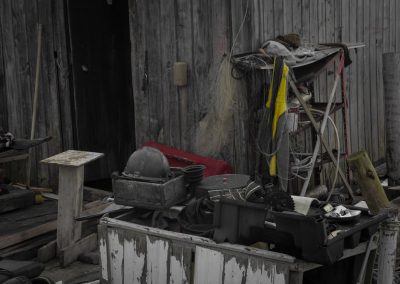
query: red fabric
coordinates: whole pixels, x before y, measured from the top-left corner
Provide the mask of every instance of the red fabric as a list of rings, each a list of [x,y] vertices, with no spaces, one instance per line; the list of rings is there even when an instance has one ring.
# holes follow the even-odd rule
[[[148,141],[144,143],[144,146],[152,147],[157,149],[161,151],[167,158],[171,167],[184,167],[195,164],[200,164],[205,166],[204,176],[209,176],[233,173],[233,169],[231,165],[224,161],[201,156],[174,148],[169,147],[152,141]]]

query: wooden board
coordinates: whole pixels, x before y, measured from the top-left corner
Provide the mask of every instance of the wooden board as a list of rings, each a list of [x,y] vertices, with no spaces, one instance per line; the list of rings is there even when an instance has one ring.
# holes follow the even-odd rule
[[[37,254],[37,260],[42,263],[45,263],[56,257],[57,253],[57,244],[56,240],[54,240],[52,241],[38,249]]]
[[[41,161],[41,163],[53,164],[61,166],[72,167],[79,167],[98,159],[104,156],[104,154],[102,153],[91,152],[83,151],[70,150],[63,152],[54,156],[47,158]]]
[[[69,265],[76,261],[81,254],[90,252],[96,249],[98,244],[98,242],[97,233],[94,233],[82,238],[70,246],[63,249],[58,252],[60,261],[60,265],[64,267]]]
[[[53,140],[33,149],[31,162],[32,168],[32,184],[36,184],[48,186],[51,179],[55,183],[56,170],[45,167],[36,167],[37,162],[51,154],[61,151],[63,146],[70,147],[72,143],[71,126],[71,116],[69,82],[70,78],[68,69],[67,40],[67,32],[64,23],[64,4],[50,1],[7,1],[1,2],[0,37],[0,87],[1,91],[0,122],[1,126],[7,129],[20,138],[28,138],[30,133],[32,106],[32,97],[34,85],[37,45],[37,23],[43,24],[42,56],[39,86],[38,117],[35,137],[52,136]],[[19,180],[24,176],[24,169],[19,166],[9,165],[10,171],[13,177]]]
[[[276,0],[238,1],[226,6],[225,0],[203,3],[192,1],[176,1],[174,10],[165,2],[159,20],[143,17],[139,11],[154,7],[150,2],[130,0],[131,16],[131,41],[135,43],[132,52],[135,104],[135,116],[137,123],[137,145],[149,139],[157,139],[171,146],[180,145],[186,149],[197,151],[190,147],[197,125],[209,110],[211,77],[217,77],[217,65],[226,37],[228,54],[232,45],[234,52],[242,52],[255,51],[263,41],[287,32],[299,32],[303,42],[359,42],[358,47],[365,41],[366,47],[356,52],[351,48],[350,53],[353,63],[346,71],[346,88],[350,104],[351,147],[353,152],[365,148],[376,161],[384,156],[384,128],[378,126],[383,124],[383,98],[381,66],[381,56],[383,51],[396,51],[400,46],[399,33],[394,32],[400,25],[396,24],[397,15],[394,11],[400,6],[389,0],[378,3],[371,1],[348,0],[344,1],[333,0],[325,1],[307,0],[286,1]],[[145,51],[148,50],[146,35],[158,35],[159,30],[156,23],[162,21],[162,26],[175,27],[175,33],[171,32],[170,37],[176,39],[176,44],[170,44],[170,50],[161,52],[161,57],[169,54],[172,61],[177,53],[176,59],[188,62],[189,76],[187,89],[188,105],[187,116],[183,118],[188,129],[180,129],[176,126],[176,132],[171,132],[171,125],[182,125],[176,121],[177,117],[168,115],[173,110],[179,114],[179,103],[174,107],[171,103],[176,101],[175,89],[171,88],[172,80],[164,75],[159,78],[152,78],[149,82],[154,93],[162,84],[162,97],[148,97],[142,90],[142,82],[145,66]],[[229,146],[233,149],[219,155],[232,164],[238,172],[248,173],[253,169],[247,165],[254,164],[253,146],[246,149],[240,145],[251,145],[255,134],[242,129],[250,129],[255,119],[249,119],[249,112],[256,100],[249,100],[251,106],[241,105],[241,111],[235,113],[235,137]],[[332,83],[332,69],[320,76],[315,85],[316,89],[315,98],[323,102]],[[165,63],[149,58],[147,69],[158,75],[161,64],[161,74],[169,74],[169,67]],[[246,97],[250,98],[262,95],[258,86],[253,85],[248,88]],[[153,106],[153,100],[164,101],[163,115],[159,114],[160,109]],[[328,140],[335,144],[334,133],[331,126],[326,135]],[[341,130],[342,116],[337,114],[335,120]],[[214,19],[213,11],[219,11],[220,19]],[[226,15],[230,15],[230,19],[226,22]],[[157,51],[153,56],[160,57]],[[209,31],[210,24],[214,28]]]
[[[2,237],[34,228],[36,226],[48,223],[48,222],[55,221],[57,217],[57,201],[50,200],[46,200],[43,204],[31,206],[22,210],[17,210],[6,213],[0,215],[0,238]]]
[[[56,230],[57,206],[57,202],[53,200],[47,200],[43,203],[38,205],[34,205],[27,208],[5,213],[0,215],[0,248],[5,248],[39,236]]]
[[[10,234],[2,237],[0,237],[0,249],[3,248],[22,242],[28,239],[29,239],[42,235],[52,231],[55,231],[57,227],[57,222],[55,221],[52,221],[45,223],[25,230],[19,233]]]
[[[99,236],[102,273],[102,282],[107,283],[236,283],[277,283],[284,284],[289,282],[289,265],[294,263],[294,258],[287,255],[247,247],[228,244],[216,244],[211,240],[138,225],[105,217],[100,224]]]
[[[118,128],[117,134],[132,142],[135,123],[137,147],[150,139],[190,150],[194,132],[198,123],[208,111],[211,97],[210,84],[217,73],[219,63],[224,53],[228,54],[236,37],[234,52],[244,52],[257,50],[262,42],[279,34],[293,31],[301,34],[303,42],[316,42],[320,40],[350,41],[365,42],[367,46],[357,51],[350,50],[353,62],[347,73],[349,86],[351,136],[353,151],[366,149],[374,161],[384,157],[385,149],[383,113],[384,114],[381,59],[382,52],[400,52],[400,4],[394,0],[331,0],[327,1],[307,0],[246,0],[236,1],[220,0],[204,2],[179,0],[158,2],[139,0],[129,0],[129,24],[130,28],[132,83],[134,107],[129,94],[122,100],[117,100],[113,106],[124,111],[118,118],[129,130]],[[29,137],[36,50],[36,22],[43,23],[43,42],[37,136],[52,135],[53,140],[34,149],[32,165],[49,156],[74,146],[73,140],[92,131],[88,122],[94,120],[83,110],[90,107],[90,114],[97,113],[97,109],[87,102],[85,78],[89,76],[95,83],[101,78],[119,79],[104,73],[95,75],[95,67],[106,63],[89,58],[80,54],[67,54],[72,40],[75,47],[80,45],[79,37],[70,38],[69,23],[75,30],[80,28],[86,14],[80,15],[81,22],[65,18],[67,5],[49,0],[35,1],[23,0],[17,1],[5,0],[0,2],[0,101],[0,124],[19,137]],[[251,129],[251,122],[243,125],[236,122],[245,121],[251,113],[244,107],[242,112],[236,114],[235,121],[239,131],[232,142],[235,155],[220,155],[242,172],[251,171],[249,164],[254,164],[252,150],[244,151],[238,144],[252,145],[255,134],[241,129]],[[187,115],[181,118],[179,103],[182,92],[173,86],[171,67],[175,60],[187,62],[189,69],[188,85],[185,89],[187,97]],[[44,166],[32,168],[33,184],[47,185],[51,181],[56,184],[57,169]],[[120,147],[108,141],[86,141],[86,145],[109,149],[112,157],[107,159],[113,166],[120,165],[125,157],[113,148]],[[105,138],[112,126],[105,117],[114,119],[106,108],[109,98],[104,95],[113,91],[98,88],[103,95],[100,99],[107,128],[96,127],[95,134]],[[262,96],[259,85],[249,86],[245,96],[250,101],[249,110]],[[109,40],[104,52],[111,57],[119,53]],[[101,33],[105,31],[93,24],[84,34]],[[120,148],[125,155],[134,148],[133,143]],[[88,72],[82,71],[82,65],[89,65],[84,60],[92,60]],[[102,160],[101,173],[106,176],[108,166]],[[20,177],[22,169],[15,166],[12,171]],[[75,107],[76,98],[79,102],[78,115],[72,111]],[[185,119],[186,129],[181,129],[181,119]],[[326,86],[317,84],[318,91],[325,90]],[[90,98],[96,98],[97,92],[90,92]],[[120,82],[124,84],[129,81],[129,76]],[[133,117],[125,122],[124,116]],[[80,127],[79,134],[72,135]],[[104,3],[106,9],[112,6]],[[71,73],[71,62],[74,69]]]
[[[18,209],[22,209],[31,206],[35,203],[35,193],[29,190],[10,187],[9,193],[0,195],[0,214]]]
[[[75,220],[81,214],[83,205],[83,192],[84,170],[84,166],[82,165],[78,167],[61,166],[59,170],[59,197],[57,217],[57,247],[59,251],[70,246],[81,238],[81,231],[82,223]]]

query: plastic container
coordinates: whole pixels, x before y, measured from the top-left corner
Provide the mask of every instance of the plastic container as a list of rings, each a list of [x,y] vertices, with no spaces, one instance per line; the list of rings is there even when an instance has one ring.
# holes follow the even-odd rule
[[[265,205],[223,198],[218,202],[216,203],[214,211],[214,224],[215,230],[213,239],[217,242],[229,242],[231,243],[248,245],[259,241],[259,235],[253,233],[254,229],[263,230],[267,211],[266,212]]]
[[[343,231],[335,237],[329,239],[326,230],[328,223],[326,219],[298,214],[294,212],[273,212],[276,223],[276,230],[282,232],[291,234],[294,241],[294,249],[300,251],[300,257],[305,260],[325,264],[331,264],[342,258],[344,248],[354,248],[362,241],[368,240],[378,229],[378,224],[387,218],[387,212],[374,216],[363,214],[358,223],[341,224],[337,225],[337,229]]]

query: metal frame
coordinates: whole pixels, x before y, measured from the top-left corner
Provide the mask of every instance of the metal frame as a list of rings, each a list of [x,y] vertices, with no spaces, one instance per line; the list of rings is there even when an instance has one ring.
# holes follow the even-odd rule
[[[290,77],[289,82],[291,88],[294,92],[296,97],[299,101],[317,134],[317,139],[312,158],[312,166],[307,173],[307,177],[303,185],[300,195],[305,196],[312,173],[314,170],[314,165],[319,151],[322,144],[328,153],[331,160],[338,170],[339,175],[343,182],[351,197],[354,199],[354,195],[348,180],[350,176],[349,168],[347,166],[346,175],[341,169],[339,164],[337,163],[332,151],[327,142],[323,137],[324,132],[329,114],[330,114],[331,106],[340,80],[342,104],[343,124],[344,130],[345,150],[344,148],[345,158],[350,154],[351,150],[350,137],[348,123],[349,125],[348,105],[348,101],[346,93],[345,76],[344,72],[345,68],[344,63],[344,53],[342,49],[331,59],[325,65],[315,76],[319,74],[330,65],[337,63],[336,74],[334,84],[331,90],[321,124],[321,126],[319,127],[307,104],[303,100],[295,84],[295,80]],[[330,194],[328,198],[329,200]]]

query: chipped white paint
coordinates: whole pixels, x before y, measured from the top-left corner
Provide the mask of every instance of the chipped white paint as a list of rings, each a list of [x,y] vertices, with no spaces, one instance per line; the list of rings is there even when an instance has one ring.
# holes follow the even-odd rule
[[[107,231],[102,237],[100,244],[102,259],[106,253],[108,260],[102,262],[102,274],[105,281],[110,284],[123,283],[192,283],[196,284],[221,283],[232,284],[239,283],[259,283],[288,284],[289,278],[289,266],[294,263],[294,258],[290,256],[243,246],[219,244],[193,236],[166,231],[133,224],[109,218],[103,218],[100,223]],[[102,240],[107,237],[106,243]],[[108,277],[104,274],[108,272]],[[194,260],[192,255],[194,251]]]
[[[185,272],[185,265],[189,266],[191,264],[187,263],[186,265],[183,252],[184,248],[181,248],[182,251],[179,260],[176,256],[172,255],[170,257],[170,268],[169,266],[170,274],[170,279],[169,283],[171,284],[184,283],[189,283],[189,279],[187,279],[187,276]]]
[[[196,246],[195,255],[194,284],[205,284],[214,283],[212,284],[222,283],[223,269],[224,261],[224,257],[222,253],[218,251],[210,249],[204,247]]]
[[[142,278],[145,265],[145,253],[137,249],[138,245],[138,240],[132,239],[130,240],[124,239],[124,284],[132,284],[141,283]]]
[[[162,283],[167,283],[168,269],[169,242],[161,239],[152,239],[147,236],[146,235],[147,259],[147,263],[146,261],[147,268],[146,283],[156,283],[154,284]]]
[[[108,267],[107,248],[106,239],[100,237],[100,233],[99,236],[99,250],[101,262],[101,271],[102,279],[108,281]]]
[[[378,278],[377,276],[378,283],[386,284],[387,283],[392,283],[394,278],[394,273],[396,264],[397,238],[400,223],[397,221],[397,217],[396,219],[386,221],[381,224],[380,231],[379,244],[378,267]]]
[[[111,283],[116,284],[123,284],[123,270],[122,272],[123,264],[123,256],[124,258],[123,249],[123,244],[120,243],[118,232],[116,229],[111,229],[108,231],[109,245],[109,253],[108,257],[110,261],[110,267]]]
[[[228,283],[237,284],[235,283],[241,284],[242,282],[246,277],[246,266],[237,262],[235,257],[228,257],[228,259],[225,263],[224,270],[224,283]]]
[[[253,258],[249,258],[247,270],[247,274],[246,283],[251,284],[277,284],[275,281],[275,265],[270,264],[272,265],[267,264],[267,265],[260,259]]]
[[[276,265],[273,266],[274,272],[274,284],[287,284],[289,282],[288,279],[288,273],[278,272],[277,269]]]

